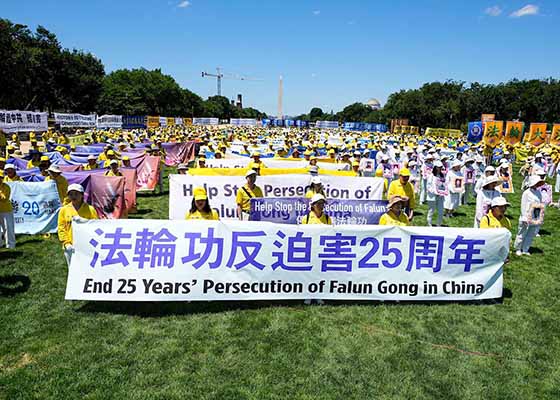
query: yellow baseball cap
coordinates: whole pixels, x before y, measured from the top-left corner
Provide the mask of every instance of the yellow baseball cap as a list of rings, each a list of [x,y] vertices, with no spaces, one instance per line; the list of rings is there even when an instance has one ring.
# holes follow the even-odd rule
[[[40,160],[41,162],[45,161],[49,161],[49,157],[47,156],[41,156]]]
[[[400,173],[399,171],[400,176],[409,177],[410,177],[411,174],[409,169],[407,168],[404,168],[400,169]]]
[[[194,200],[207,200],[207,194],[206,190],[202,187],[195,187],[193,191],[194,196]]]
[[[128,161],[131,159],[127,156],[123,156],[122,159],[124,161]]]

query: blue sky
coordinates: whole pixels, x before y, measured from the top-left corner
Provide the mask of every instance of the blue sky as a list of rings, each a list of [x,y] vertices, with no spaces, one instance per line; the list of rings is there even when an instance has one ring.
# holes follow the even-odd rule
[[[223,94],[232,98],[238,93],[243,93],[245,106],[252,106],[272,114],[277,112],[278,76],[284,76],[284,113],[290,115],[308,112],[312,106],[319,106],[326,112],[339,110],[356,101],[364,102],[374,96],[384,104],[389,94],[400,89],[415,88],[428,81],[451,79],[495,83],[511,79],[559,77],[560,45],[560,0],[533,2],[521,1],[369,0],[322,1],[146,0],[18,0],[2,0],[0,16],[34,28],[40,24],[56,34],[64,47],[83,49],[92,52],[104,62],[107,72],[121,68],[159,68],[176,79],[180,84],[205,98],[216,93],[215,80],[201,77],[201,71],[215,72],[216,65],[228,72],[263,79],[259,81],[223,80]]]

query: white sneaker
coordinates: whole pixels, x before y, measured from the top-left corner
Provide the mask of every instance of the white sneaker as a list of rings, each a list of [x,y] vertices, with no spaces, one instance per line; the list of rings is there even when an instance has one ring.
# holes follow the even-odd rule
[[[529,256],[532,254],[529,252],[523,252],[523,255]]]
[[[536,236],[537,237],[541,237],[541,235],[537,233]]]
[[[516,256],[522,257],[521,256],[524,254],[520,251],[522,250],[517,250],[516,252]]]

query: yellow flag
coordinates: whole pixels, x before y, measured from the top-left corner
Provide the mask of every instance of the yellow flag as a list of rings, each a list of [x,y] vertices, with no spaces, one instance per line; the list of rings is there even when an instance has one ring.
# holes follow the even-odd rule
[[[491,121],[485,123],[484,128],[484,143],[489,147],[494,148],[501,142],[503,133],[503,121]]]
[[[154,128],[159,127],[159,123],[160,121],[159,116],[148,116],[147,119],[147,127],[150,128]]]
[[[524,142],[529,143],[533,146],[537,147],[542,144],[546,143],[547,136],[546,132],[547,124],[545,123],[531,123],[530,127],[530,131],[528,136]]]
[[[560,124],[554,124],[550,138],[550,143],[551,145],[560,146]]]
[[[170,126],[174,126],[175,124],[175,118],[173,117],[167,117],[166,120],[168,128]]]
[[[506,144],[513,146],[521,141],[524,131],[524,122],[516,122],[508,121],[506,124],[505,140]]]

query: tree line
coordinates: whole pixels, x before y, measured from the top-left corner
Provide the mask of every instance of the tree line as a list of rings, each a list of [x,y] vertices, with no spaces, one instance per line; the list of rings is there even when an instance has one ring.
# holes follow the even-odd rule
[[[27,26],[13,23],[5,18],[0,20],[0,108],[11,109],[87,113],[96,112],[103,114],[134,115],[161,115],[166,116],[236,118],[265,118],[266,114],[253,108],[237,108],[224,96],[212,96],[205,100],[191,91],[180,87],[173,77],[164,74],[158,69],[151,71],[144,69],[123,69],[106,74],[103,62],[90,53],[79,50],[64,49],[54,34],[39,25],[34,33]]]
[[[388,123],[393,119],[408,118],[411,126],[465,129],[468,121],[479,121],[483,113],[496,114],[496,120],[517,120],[528,122],[560,122],[560,81],[549,77],[549,79],[519,80],[515,79],[505,83],[491,84],[471,83],[449,80],[445,82],[437,82],[427,83],[417,89],[401,90],[390,95],[385,106],[379,110],[373,110],[361,103],[350,104],[338,113],[324,113],[319,107],[312,108],[309,113],[298,116],[295,119],[306,119],[311,121],[326,120],[353,122]]]

